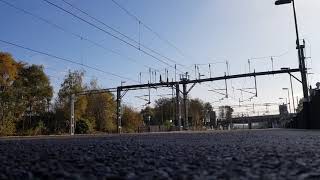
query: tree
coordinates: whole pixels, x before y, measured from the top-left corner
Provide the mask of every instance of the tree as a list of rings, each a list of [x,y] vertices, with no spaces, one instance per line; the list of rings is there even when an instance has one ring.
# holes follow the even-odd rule
[[[123,108],[122,119],[122,127],[124,132],[137,132],[139,127],[143,125],[143,121],[142,117],[139,112],[135,111],[133,108],[128,106],[124,106]]]
[[[190,126],[193,126],[198,128],[204,126],[203,121],[205,117],[205,109],[203,101],[202,101],[199,99],[191,99],[189,105],[189,117],[191,117],[191,122]]]
[[[219,118],[221,119],[225,118],[225,110],[224,106],[220,106],[219,109]]]
[[[214,115],[213,110],[213,108],[211,104],[207,102],[207,103],[204,104],[205,122],[206,120],[205,125],[210,125],[210,127],[212,123],[212,119],[215,117],[210,117]]]
[[[140,114],[142,115],[144,123],[147,125],[151,125],[150,124],[155,122],[153,120],[155,116],[154,109],[155,108],[152,108],[149,106],[145,107],[147,108],[141,110]]]
[[[42,66],[32,65],[28,65],[20,62],[16,62],[10,54],[0,52],[0,122],[1,120],[0,129],[0,134],[11,134],[15,133],[17,127],[18,132],[23,132],[25,128],[24,125],[24,120],[28,115],[29,119],[28,128],[33,128],[31,121],[33,117],[37,116],[33,124],[42,126],[41,121],[41,114],[45,112],[47,106],[50,102],[53,94],[53,91],[48,78],[44,72]]]
[[[12,85],[13,82],[16,78],[18,74],[18,70],[21,64],[16,62],[11,55],[12,54],[0,52],[0,81],[1,91],[2,93],[3,89],[7,87]]]
[[[213,109],[212,105],[208,102],[207,102],[205,103],[204,104],[204,108],[206,112],[210,112],[214,110]]]
[[[219,114],[220,118],[224,119],[228,121],[230,121],[232,118],[233,111],[234,111],[232,107],[228,106],[220,106],[219,109]]]
[[[228,106],[224,107],[226,108],[226,118],[227,120],[231,120],[232,118],[233,111],[234,111],[232,107]]]
[[[28,119],[28,124],[27,128],[30,128],[39,124],[39,118],[36,118],[34,122],[32,122],[32,117],[38,117],[47,111],[51,100],[53,95],[53,90],[50,84],[50,82],[47,76],[44,72],[42,66],[32,65],[25,65],[19,70],[17,79],[14,81],[13,85],[15,88],[15,93],[20,95],[20,100],[23,104],[25,113],[23,113],[29,117],[22,118],[22,131],[25,127],[24,119]]]
[[[116,103],[113,94],[107,92],[105,93],[88,95],[87,98],[88,103],[86,111],[86,116],[88,116],[94,119],[94,122],[96,130],[111,133],[111,132],[115,132],[117,127],[116,126]]]
[[[88,104],[87,105],[86,113],[85,117],[91,119],[91,124],[94,126],[95,130],[105,132],[111,133],[116,131],[117,130],[116,123],[116,103],[115,98],[113,94],[109,92],[103,92],[105,93],[89,94],[86,96]],[[97,79],[91,79],[89,87],[88,85],[88,90],[97,90],[102,89],[98,86],[98,82]]]
[[[75,70],[77,71],[71,71],[66,75],[64,80],[58,93],[58,97],[56,101],[55,108],[56,113],[61,113],[64,115],[58,114],[56,115],[64,118],[62,118],[56,119],[57,128],[55,128],[59,131],[63,131],[63,132],[67,131],[67,130],[70,125],[70,99],[72,94],[76,94],[85,90],[87,88],[86,87],[83,82],[84,72],[85,71],[81,71]],[[80,120],[82,116],[86,113],[87,104],[87,100],[85,96],[77,96],[75,102],[75,118],[76,120]]]
[[[299,113],[300,112],[303,110],[303,98],[301,98],[298,103],[298,106],[296,111]]]
[[[39,114],[45,111],[47,108],[52,98],[53,94],[53,90],[50,84],[50,82],[47,76],[44,72],[42,66],[33,65],[29,66],[25,66],[19,73],[19,78],[18,78],[15,83],[21,83],[17,81],[21,81],[22,86],[24,87],[24,96],[32,113]]]
[[[13,87],[13,83],[16,79],[18,75],[18,72],[22,65],[22,64],[16,62],[13,58],[9,53],[6,53],[0,52],[0,134],[8,134],[7,128],[3,128],[5,127],[9,127],[10,126],[11,131],[10,136],[15,130],[14,125],[14,121],[16,121],[17,117],[21,117],[22,113],[18,113],[14,111],[14,110],[17,105],[22,103],[17,102],[16,97],[17,99],[17,94],[13,92],[16,89]]]
[[[85,71],[77,71],[79,70],[73,71],[73,72],[69,70],[68,74],[66,75],[64,80],[58,93],[58,105],[62,106],[66,106],[69,102],[70,95],[79,93],[80,92],[86,89],[83,82],[84,72]]]
[[[152,125],[168,125],[168,121],[169,122],[175,118],[175,99],[173,98],[160,98],[155,101],[155,104],[153,108],[149,107],[149,106],[144,109],[141,110],[141,113],[145,122],[145,124]],[[204,126],[203,121],[205,118],[206,114],[212,112],[212,107],[210,103],[205,103],[199,99],[189,99],[187,100],[188,108],[188,114],[189,118],[188,118],[190,126],[200,127]],[[181,107],[181,109],[184,105],[182,102]],[[149,115],[150,117],[150,123],[149,120]]]
[[[169,98],[161,98],[155,101],[155,106],[153,112],[154,117],[152,118],[151,123],[153,125],[162,125],[168,120],[172,120],[174,117],[174,104],[173,99]]]

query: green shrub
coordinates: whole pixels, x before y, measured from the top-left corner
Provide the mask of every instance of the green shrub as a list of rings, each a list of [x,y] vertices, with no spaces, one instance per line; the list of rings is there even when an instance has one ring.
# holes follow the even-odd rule
[[[10,119],[6,120],[3,120],[5,121],[1,124],[0,122],[0,136],[7,136],[14,135],[16,131],[16,129],[14,121]]]
[[[172,122],[170,120],[166,120],[163,125],[164,125],[166,129],[170,129],[172,126]]]
[[[89,120],[85,119],[81,119],[77,121],[76,124],[76,128],[75,130],[76,134],[86,134],[92,132],[93,127],[92,126],[92,125]]]
[[[43,121],[39,121],[37,125],[34,129],[34,135],[41,135],[45,134],[47,129],[46,128],[45,123],[44,125]]]

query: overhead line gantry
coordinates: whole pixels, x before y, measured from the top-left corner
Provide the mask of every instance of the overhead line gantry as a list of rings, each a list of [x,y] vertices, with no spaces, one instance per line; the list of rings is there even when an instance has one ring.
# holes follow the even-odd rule
[[[158,83],[152,83],[132,85],[128,85],[124,86],[122,85],[115,88],[102,89],[98,90],[90,90],[81,92],[76,95],[82,95],[103,93],[110,92],[108,93],[116,92],[117,112],[117,123],[118,133],[121,133],[121,127],[122,129],[121,120],[121,101],[122,99],[128,91],[147,89],[170,88],[175,89],[176,93],[175,102],[175,124],[179,130],[186,129],[189,127],[188,121],[188,117],[187,98],[190,92],[195,86],[197,84],[222,80],[234,79],[238,78],[251,77],[264,76],[268,75],[283,74],[287,73],[291,76],[293,76],[291,73],[300,72],[300,69],[283,68],[280,70],[272,71],[268,71],[248,73],[243,74],[227,75],[216,77],[200,79],[190,80],[188,73],[180,77],[180,81],[169,81],[167,78],[167,81],[162,81]],[[183,96],[183,121],[182,123],[181,108],[181,101],[180,92]],[[75,123],[73,113],[74,110],[71,109],[71,123]],[[75,100],[71,101],[71,107],[75,107],[72,104]],[[191,85],[188,90],[187,86],[188,84],[192,84]],[[184,86],[183,87],[181,92],[180,85]],[[74,127],[74,125],[71,124],[71,127]]]
[[[121,133],[121,100],[127,91],[132,90],[151,89],[164,88],[166,87],[171,88],[175,87],[176,91],[176,107],[175,105],[176,113],[175,120],[176,124],[181,131],[182,129],[182,124],[184,128],[188,128],[188,122],[187,97],[192,88],[197,84],[215,81],[232,79],[248,77],[266,76],[267,75],[283,74],[288,73],[291,77],[293,72],[300,72],[300,69],[296,69],[282,68],[284,69],[273,71],[268,71],[248,73],[243,74],[227,75],[216,77],[200,79],[190,80],[188,78],[188,73],[182,76],[180,81],[168,81],[156,83],[139,84],[135,85],[120,86],[116,88],[117,96],[117,118],[118,132]],[[180,104],[180,92],[183,96],[183,104],[184,122],[182,123]],[[188,90],[187,88],[187,84],[192,84]],[[181,92],[180,85],[184,86],[183,87]],[[124,92],[122,95],[122,90]],[[114,90],[116,89],[111,89]]]

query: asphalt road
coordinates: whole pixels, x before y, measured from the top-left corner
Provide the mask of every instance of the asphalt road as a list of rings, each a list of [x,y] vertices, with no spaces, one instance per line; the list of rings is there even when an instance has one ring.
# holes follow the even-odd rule
[[[0,179],[320,179],[320,131],[280,130],[248,130],[246,131],[227,131],[196,133],[169,133],[153,134],[93,136],[59,137],[17,138],[0,138]]]

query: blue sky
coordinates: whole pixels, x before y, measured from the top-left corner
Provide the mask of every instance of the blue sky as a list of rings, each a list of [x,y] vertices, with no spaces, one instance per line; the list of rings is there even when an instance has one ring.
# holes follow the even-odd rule
[[[110,0],[65,0],[83,10],[129,37],[139,42],[148,47],[183,65],[178,67],[180,71],[184,72],[194,68],[194,64],[208,64],[227,60],[230,64],[230,74],[244,73],[249,71],[247,59],[257,57],[269,57],[264,59],[255,60],[251,62],[251,70],[262,71],[271,70],[271,63],[270,56],[283,55],[274,59],[274,69],[285,67],[294,68],[298,66],[297,53],[295,49],[295,40],[293,15],[291,5],[275,6],[273,0],[265,0],[261,1],[253,0],[231,0],[227,1],[215,0],[115,0],[120,4],[141,19],[143,23],[147,25],[177,47],[183,52],[183,56],[176,49],[164,42],[143,26],[139,27],[139,23],[120,9]],[[64,28],[69,32],[80,35],[92,41],[101,45],[104,49],[96,46],[83,39],[78,38],[27,15],[0,2],[0,16],[3,25],[0,30],[0,39],[12,42],[82,63],[138,81],[140,72],[142,72],[143,83],[148,81],[148,66],[158,70],[164,74],[164,69],[168,69],[170,78],[174,76],[173,69],[112,37],[82,22],[41,0],[4,0],[18,7],[22,8]],[[119,86],[121,79],[99,72],[14,47],[0,42],[0,50],[12,53],[17,59],[36,64],[43,64],[57,92],[65,74],[70,69],[84,69],[86,73],[86,81],[96,77],[103,88]],[[313,57],[307,60],[313,74],[309,76],[309,81],[312,86],[318,81],[320,66],[316,61],[320,56],[319,47],[320,49],[320,26],[318,22],[320,4],[319,0],[296,0],[300,33],[301,38],[305,38],[307,43],[307,56]],[[228,87],[231,98],[216,102],[223,97],[208,91],[208,89],[224,88],[224,82],[217,82],[197,85],[190,95],[211,102],[216,106],[230,104],[239,104],[239,98],[248,99],[250,94],[242,94],[237,89],[254,87],[254,80],[249,78],[228,81]],[[243,102],[243,104],[264,103],[280,103],[284,101],[278,97],[287,97],[286,92],[280,89],[290,86],[288,75],[258,77],[258,97],[249,102]],[[145,103],[134,96],[143,95],[148,91],[129,92],[124,101],[138,108]],[[93,21],[60,0],[49,0],[52,2],[88,20]],[[212,70],[212,76],[222,76],[226,70],[225,64],[216,64]],[[160,95],[171,93],[169,89],[160,89],[152,91],[152,100],[160,97]],[[300,84],[294,82],[294,96],[302,97]],[[208,77],[208,65],[199,66],[201,72]],[[112,49],[122,55],[120,56],[105,49]],[[126,84],[134,84],[138,83],[126,80]],[[101,27],[110,31],[100,24],[96,23]],[[172,67],[175,63],[168,62]],[[260,109],[262,114],[265,107]],[[276,106],[270,109],[277,110]],[[195,72],[190,72],[192,76]]]

